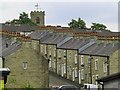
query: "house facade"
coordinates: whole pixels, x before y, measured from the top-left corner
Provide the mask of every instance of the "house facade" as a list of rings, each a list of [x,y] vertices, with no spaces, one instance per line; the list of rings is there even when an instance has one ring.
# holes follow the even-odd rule
[[[13,43],[12,44],[11,39],[8,41],[5,40],[7,39],[3,39],[2,48],[2,52],[0,62],[2,68],[4,67],[9,68],[11,72],[9,76],[8,77],[8,81],[5,86],[5,88],[47,88],[49,86],[48,69],[48,61],[40,52],[36,52],[32,46],[32,42],[30,38],[26,37],[22,37],[20,38],[16,37],[19,39],[17,39],[18,41]],[[12,39],[12,36],[11,37]],[[22,79],[23,78],[25,79]]]

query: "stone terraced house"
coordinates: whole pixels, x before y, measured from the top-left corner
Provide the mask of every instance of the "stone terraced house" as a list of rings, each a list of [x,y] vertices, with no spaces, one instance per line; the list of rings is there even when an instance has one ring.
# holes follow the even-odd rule
[[[33,47],[32,49],[32,40],[25,36],[23,38],[22,34],[20,37],[16,37],[16,41],[13,41],[13,39],[16,35],[16,33],[14,34],[9,34],[12,32],[8,31],[6,32],[0,32],[0,41],[1,39],[0,46],[2,47],[1,50],[2,51],[0,57],[0,68],[9,68],[11,72],[9,76],[8,75],[7,85],[6,83],[5,88],[38,88],[47,88],[49,86],[48,71],[48,61],[40,52],[36,52],[36,49],[35,51]],[[14,35],[14,37],[12,36]],[[27,38],[29,39],[26,39]]]
[[[96,81],[96,79],[106,76],[118,71],[118,65],[117,65],[119,61],[118,57],[113,56],[118,53],[117,49],[119,48],[119,44],[118,40],[103,40],[106,39],[104,34],[103,35],[101,31],[97,37],[98,38],[92,38],[84,37],[84,35],[80,36],[78,37],[80,38],[72,37],[69,34],[68,36],[64,34],[56,33],[47,30],[47,34],[41,39],[39,39],[40,43],[40,50],[43,55],[46,55],[49,60],[49,70],[55,73],[56,73],[62,77],[76,82],[80,84],[89,83],[98,84]],[[114,34],[110,32],[111,31],[106,31],[103,33],[107,34],[109,36]],[[40,35],[38,33],[38,38],[39,37],[45,34],[42,34]],[[112,60],[114,59],[118,60],[115,62]],[[45,30],[43,31],[37,31],[39,32],[45,32]],[[114,38],[118,38],[115,35],[114,36]],[[111,64],[114,62],[115,66]],[[110,62],[112,63],[108,62],[108,58]],[[35,35],[36,37],[37,35],[37,34]],[[45,37],[48,36],[48,38]],[[101,36],[104,35],[103,37]],[[67,38],[69,39],[64,39]]]
[[[22,76],[26,75],[30,76],[29,77],[25,79],[26,83],[30,82],[32,81],[26,80],[34,76],[40,75],[38,76],[40,76],[38,80],[36,76],[34,79],[35,80],[31,79],[30,80],[41,83],[42,87],[47,87],[48,85],[48,69],[47,67],[49,62],[49,71],[53,72],[64,78],[80,84],[89,83],[94,84],[98,84],[96,81],[97,79],[114,74],[114,73],[119,72],[119,57],[118,53],[120,49],[119,45],[119,37],[116,33],[108,31],[98,31],[93,33],[86,31],[79,32],[75,31],[74,35],[68,35],[63,33],[59,33],[63,31],[61,31],[57,33],[57,29],[55,32],[50,30],[42,30],[44,31],[36,29],[38,30],[35,31],[28,34],[30,35],[27,35],[31,38],[27,41],[16,39],[16,37],[10,37],[6,39],[4,40],[3,41],[1,45],[4,44],[2,47],[6,47],[6,41],[6,40],[10,39],[11,41],[7,42],[8,43],[10,42],[10,45],[13,45],[8,49],[3,50],[4,55],[0,57],[0,63],[1,61],[0,67],[9,67],[13,73],[11,73],[8,79],[8,82],[5,87],[13,85],[14,82],[18,83],[19,79],[23,77]],[[37,84],[35,86],[33,83],[29,83],[30,85],[34,87],[38,87]],[[34,75],[32,73],[28,75],[29,71],[30,72],[35,72]],[[27,69],[22,68],[27,66]],[[4,53],[5,52],[8,50],[8,53]],[[9,50],[10,50],[11,53],[9,55]],[[15,62],[11,64],[11,61]],[[43,57],[45,60],[41,59]],[[15,72],[20,72],[19,74]],[[15,77],[18,75],[20,77]],[[41,75],[43,75],[42,78],[41,77],[40,79]],[[18,60],[17,62],[14,60]],[[13,64],[15,63],[19,63],[17,64]],[[43,71],[43,74],[39,74],[42,73]],[[29,56],[31,57],[26,57]],[[16,68],[15,70],[13,69]]]

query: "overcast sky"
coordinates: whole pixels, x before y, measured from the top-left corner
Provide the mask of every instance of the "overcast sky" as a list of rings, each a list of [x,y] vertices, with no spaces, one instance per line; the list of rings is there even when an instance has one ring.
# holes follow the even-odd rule
[[[111,0],[106,0],[102,1],[96,0],[92,0],[88,2],[87,0],[84,0],[84,3],[83,0],[70,0],[69,2],[66,0],[67,1],[62,1],[62,0],[58,2],[52,1],[51,0],[48,2],[47,0],[41,1],[43,0],[34,0],[34,2],[31,0],[27,1],[29,0],[23,1],[24,0],[18,1],[14,1],[14,0],[7,2],[7,0],[2,0],[0,4],[0,22],[3,22],[14,19],[19,17],[19,13],[23,12],[27,12],[28,14],[32,11],[36,10],[35,7],[36,3],[38,3],[41,9],[38,9],[46,12],[45,13],[45,25],[56,25],[67,26],[68,22],[72,21],[70,20],[72,19],[76,19],[80,17],[82,19],[86,22],[88,28],[89,27],[90,27],[93,22],[97,23],[101,23],[106,25],[111,31],[118,31],[118,4],[117,0],[114,1],[114,2]]]

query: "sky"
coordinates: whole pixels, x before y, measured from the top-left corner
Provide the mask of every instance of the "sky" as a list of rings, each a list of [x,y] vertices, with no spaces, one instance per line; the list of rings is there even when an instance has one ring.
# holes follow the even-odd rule
[[[72,19],[76,19],[76,21],[79,17],[85,21],[88,28],[93,24],[91,23],[101,23],[107,26],[109,30],[116,32],[118,32],[118,0],[82,0],[57,0],[59,1],[51,0],[31,0],[16,0],[18,1],[12,0],[1,0],[0,3],[0,23],[2,23],[6,21],[11,20],[15,18],[17,19],[18,18],[20,13],[25,12],[29,14],[31,13],[29,12],[36,10],[35,6],[38,2],[39,6],[39,10],[45,11],[45,25],[55,25],[68,26],[68,24],[71,20]]]

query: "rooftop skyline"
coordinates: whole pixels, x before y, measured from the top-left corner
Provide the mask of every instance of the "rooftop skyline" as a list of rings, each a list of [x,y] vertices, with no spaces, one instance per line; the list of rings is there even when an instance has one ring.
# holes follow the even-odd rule
[[[21,1],[23,2],[2,2],[1,7],[0,23],[2,23],[6,21],[11,20],[16,18],[16,19],[18,18],[20,13],[25,12],[29,14],[31,13],[29,12],[36,10],[35,5],[38,3],[40,7],[39,11],[40,10],[45,11],[45,25],[54,25],[69,26],[67,25],[71,20],[72,19],[78,19],[79,17],[85,21],[88,28],[90,27],[93,22],[96,23],[100,23],[105,24],[108,28],[109,30],[117,32],[118,30],[118,2],[84,2],[27,2]]]

